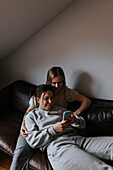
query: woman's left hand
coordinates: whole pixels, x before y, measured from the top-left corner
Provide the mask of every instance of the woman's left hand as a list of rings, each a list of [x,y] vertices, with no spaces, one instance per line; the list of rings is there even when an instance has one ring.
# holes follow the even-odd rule
[[[74,115],[73,112],[71,116],[69,119],[70,124],[72,124],[77,123],[77,119]]]

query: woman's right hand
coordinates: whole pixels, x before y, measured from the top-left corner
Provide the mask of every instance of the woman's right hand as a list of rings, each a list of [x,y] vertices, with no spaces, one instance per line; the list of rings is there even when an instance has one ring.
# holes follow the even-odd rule
[[[27,130],[25,126],[25,120],[24,118],[21,126],[20,133],[25,139],[28,135]]]
[[[63,120],[65,121],[58,122],[53,125],[53,130],[54,128],[55,132],[63,132],[65,129],[66,128],[71,125],[69,121],[67,120]]]

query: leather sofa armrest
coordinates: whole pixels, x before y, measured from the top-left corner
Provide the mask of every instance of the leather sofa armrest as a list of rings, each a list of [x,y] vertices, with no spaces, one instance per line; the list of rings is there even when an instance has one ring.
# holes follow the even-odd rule
[[[109,136],[113,135],[113,106],[108,104],[107,105],[103,104],[95,104],[93,105],[87,110],[85,114],[86,126],[86,132],[87,136]]]
[[[9,85],[8,86],[3,88],[4,89],[0,89],[0,108],[1,112],[3,110],[9,110],[7,109],[12,108],[12,92],[13,84]]]

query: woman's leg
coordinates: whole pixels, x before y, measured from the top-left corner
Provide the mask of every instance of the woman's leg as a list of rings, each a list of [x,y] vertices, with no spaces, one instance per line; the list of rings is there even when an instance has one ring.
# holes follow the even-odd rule
[[[11,170],[27,170],[28,166],[28,163],[30,158],[33,153],[34,150],[30,147],[26,141],[22,136],[23,135],[19,135],[16,146],[13,157],[12,163],[10,169]]]
[[[92,170],[113,170],[113,168],[91,154],[88,153],[80,148],[79,143],[82,140],[82,142],[84,141],[84,137],[83,140],[82,137],[80,141],[80,138],[78,144],[74,144],[76,143],[72,141],[67,137],[68,138],[62,136],[57,139],[50,144],[47,149],[48,158],[54,170],[60,170],[58,169],[65,170],[76,170],[74,169],[81,170],[87,170],[85,169]]]
[[[113,137],[88,137],[90,138],[86,138],[83,143],[82,147],[83,147],[82,149],[91,154],[95,156],[104,160],[109,160],[113,161]]]

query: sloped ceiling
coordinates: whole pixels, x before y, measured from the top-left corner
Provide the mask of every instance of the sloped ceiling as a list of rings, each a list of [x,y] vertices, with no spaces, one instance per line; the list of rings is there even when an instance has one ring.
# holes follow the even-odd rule
[[[17,48],[30,38],[37,32],[46,24],[50,21],[67,7],[75,0],[19,0],[0,0],[0,59],[9,55]]]

